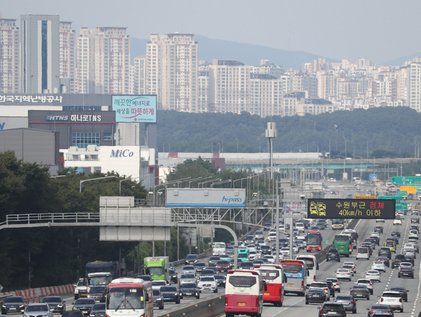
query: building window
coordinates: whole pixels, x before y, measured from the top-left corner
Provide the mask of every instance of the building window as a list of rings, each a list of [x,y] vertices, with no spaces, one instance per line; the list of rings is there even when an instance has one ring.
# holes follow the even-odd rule
[[[73,132],[72,135],[72,146],[76,146],[80,148],[86,148],[88,144],[89,145],[100,145],[100,134],[97,132]]]
[[[113,140],[112,133],[104,132],[103,135],[103,141],[111,141]]]

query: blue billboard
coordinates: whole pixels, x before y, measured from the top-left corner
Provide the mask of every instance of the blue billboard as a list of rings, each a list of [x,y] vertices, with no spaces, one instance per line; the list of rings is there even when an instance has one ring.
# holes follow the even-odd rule
[[[156,113],[157,111],[157,95],[112,95],[112,110],[115,111],[117,123],[156,123],[157,117]]]

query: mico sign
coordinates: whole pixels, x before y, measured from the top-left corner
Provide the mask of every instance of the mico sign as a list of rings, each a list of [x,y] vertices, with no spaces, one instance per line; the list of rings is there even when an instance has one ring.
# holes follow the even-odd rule
[[[128,149],[112,149],[110,155],[111,158],[123,158],[132,157],[134,156],[134,152]]]

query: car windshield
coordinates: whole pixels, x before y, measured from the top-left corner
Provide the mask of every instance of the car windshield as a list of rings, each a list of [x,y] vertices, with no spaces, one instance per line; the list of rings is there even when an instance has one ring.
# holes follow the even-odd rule
[[[92,311],[105,311],[105,304],[99,303],[101,304],[95,304],[92,309]]]
[[[7,297],[3,299],[4,303],[24,303],[24,302],[23,298],[19,297]]]
[[[339,312],[343,311],[343,306],[338,304],[339,305],[328,304],[324,304],[322,310],[325,312],[330,311]]]
[[[193,260],[198,258],[197,255],[187,255],[186,259],[189,260]]]
[[[29,305],[26,309],[27,312],[47,312],[48,310],[48,306],[46,305]]]
[[[160,288],[160,291],[163,292],[175,292],[177,291],[176,287],[166,286],[164,286]]]
[[[45,303],[61,303],[62,299],[59,297],[47,297],[49,298],[44,298],[43,301]]]
[[[191,274],[185,274],[181,275],[181,278],[184,279],[190,279],[195,278],[195,275]]]
[[[92,293],[104,293],[105,291],[105,287],[90,287],[89,292]]]
[[[195,264],[194,267],[205,267],[206,266],[205,263],[203,263],[199,262]]]
[[[371,309],[376,310],[390,310],[389,306],[387,305],[372,305]]]
[[[362,248],[358,248],[358,253],[368,253],[368,248],[360,247]]]
[[[196,284],[192,283],[186,283],[181,286],[184,288],[196,288]]]
[[[160,296],[160,290],[156,289],[153,289],[153,296]]]
[[[337,296],[336,299],[338,301],[350,301],[354,298],[351,296]]]
[[[93,299],[78,299],[77,301],[76,299],[75,305],[91,305],[95,304],[95,300]]]
[[[186,271],[190,270],[192,270],[196,269],[192,266],[186,266],[182,268],[184,269],[182,270],[188,270]]]
[[[388,292],[384,292],[382,295],[382,297],[391,297],[400,298],[401,296],[401,294],[399,293]]]
[[[166,282],[164,281],[152,281],[152,284],[153,286],[166,285]]]
[[[214,281],[214,277],[203,277],[199,279],[201,280],[199,281]]]

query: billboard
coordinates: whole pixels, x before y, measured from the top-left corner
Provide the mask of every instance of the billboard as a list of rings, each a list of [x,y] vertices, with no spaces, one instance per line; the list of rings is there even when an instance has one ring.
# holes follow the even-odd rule
[[[209,208],[242,208],[246,206],[246,196],[245,189],[237,188],[167,188],[166,199],[166,207],[186,207]]]
[[[156,123],[157,99],[157,95],[112,95],[112,109],[116,114],[116,122],[121,123]]]
[[[341,219],[339,218],[348,219],[395,219],[395,200],[387,199],[389,200],[383,199],[308,199],[307,206],[307,218],[328,219]]]

